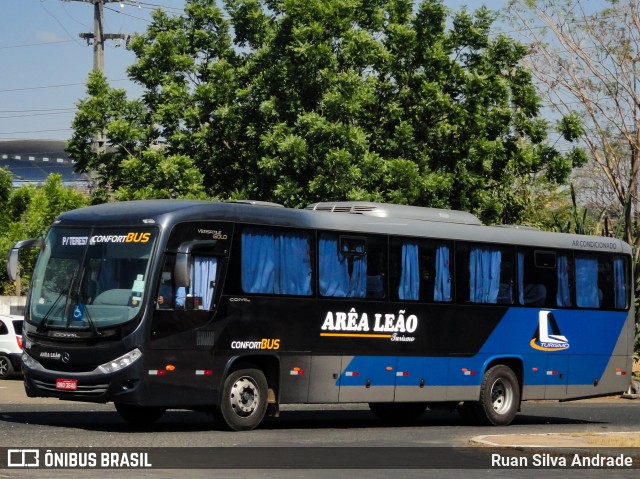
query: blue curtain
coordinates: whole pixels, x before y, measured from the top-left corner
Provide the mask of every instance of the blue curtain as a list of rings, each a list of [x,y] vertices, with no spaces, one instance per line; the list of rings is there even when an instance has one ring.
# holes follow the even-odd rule
[[[476,248],[471,250],[470,259],[470,301],[478,303],[489,303],[493,304],[497,303],[498,295],[500,287],[500,275],[501,251],[493,248]]]
[[[436,269],[435,276],[436,280],[434,288],[434,301],[439,302],[451,302],[451,286],[450,263],[450,256],[449,247],[444,245],[436,246]]]
[[[308,235],[294,232],[279,232],[258,228],[246,228],[242,235],[241,283],[243,291],[247,293],[307,295],[312,295],[311,274],[310,241]]]
[[[203,308],[207,310],[210,309],[212,299],[214,290],[213,282],[215,282],[217,266],[217,259],[209,257],[194,257],[191,278],[192,285],[191,289],[193,296],[201,297],[203,301]]]
[[[347,297],[349,290],[349,284],[348,263],[345,257],[338,252],[337,238],[327,236],[328,235],[320,235],[319,246],[319,281],[320,293],[322,296],[339,297]]]
[[[286,232],[281,234],[277,238],[277,242],[279,246],[279,266],[278,271],[279,287],[275,287],[275,292],[279,294],[302,295],[312,295],[312,289],[311,284],[312,274],[310,248],[310,242],[308,236],[300,234]]]
[[[518,250],[518,296],[520,305],[525,305],[524,298],[524,261],[525,257],[524,252]]]
[[[182,308],[185,306],[186,288],[184,287],[178,287],[176,291],[176,295],[175,297],[174,304],[176,308]]]
[[[367,285],[367,270],[366,255],[346,255],[339,251],[337,235],[321,234],[319,242],[319,269],[320,295],[334,297],[365,297]],[[351,260],[351,274],[349,274],[349,260]]]
[[[627,305],[627,285],[626,280],[624,258],[615,258],[613,262],[614,274],[614,309],[625,309]]]
[[[248,228],[243,231],[241,242],[242,253],[241,266],[241,281],[243,291],[247,293],[274,293],[274,287],[276,280],[276,263],[278,255],[274,233],[254,228]]]
[[[558,285],[556,298],[558,307],[571,307],[571,300],[569,276],[569,258],[565,255],[558,255],[557,260],[557,273]]]
[[[362,298],[366,297],[367,287],[367,263],[365,255],[357,255],[352,257],[353,264],[352,269],[352,273],[350,277],[348,297],[353,297]]]
[[[402,266],[400,282],[398,289],[398,296],[400,300],[419,300],[419,294],[420,279],[419,270],[418,245],[414,242],[407,242],[402,244]]]
[[[599,308],[600,304],[600,296],[598,286],[598,265],[597,258],[578,255],[576,257],[576,299],[578,307],[591,308]]]

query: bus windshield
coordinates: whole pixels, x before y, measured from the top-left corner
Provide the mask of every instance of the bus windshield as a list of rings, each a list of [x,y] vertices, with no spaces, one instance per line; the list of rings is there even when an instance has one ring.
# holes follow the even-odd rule
[[[105,229],[89,228],[53,227],[47,235],[43,249],[33,274],[30,307],[28,321],[38,326],[39,330],[55,329],[92,330],[97,334],[101,328],[116,326],[131,321],[139,313],[145,291],[149,284],[148,280],[150,259],[157,235],[157,228],[111,228]]]

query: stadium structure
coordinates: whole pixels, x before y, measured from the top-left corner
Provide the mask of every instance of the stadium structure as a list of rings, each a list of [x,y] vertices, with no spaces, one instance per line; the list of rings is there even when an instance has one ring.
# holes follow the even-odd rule
[[[43,184],[49,175],[55,173],[61,175],[63,183],[68,186],[82,190],[88,190],[90,186],[90,178],[88,174],[74,172],[74,163],[65,151],[65,141],[57,140],[13,139],[1,139],[0,144],[0,168],[7,168],[13,176],[13,186],[18,187],[25,184]]]

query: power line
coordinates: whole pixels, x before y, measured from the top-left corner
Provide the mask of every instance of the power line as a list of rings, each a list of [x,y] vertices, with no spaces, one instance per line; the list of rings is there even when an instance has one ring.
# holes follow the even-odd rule
[[[82,45],[81,43],[70,34],[62,22],[51,12],[45,7],[44,2],[43,0],[40,0],[40,4],[42,9],[46,11],[59,25],[69,37],[72,41],[80,45]]]
[[[86,83],[70,83],[66,84],[51,85],[43,86],[27,87],[7,89],[0,90],[0,93],[12,92],[23,91],[43,89],[52,88],[58,88],[83,85]]]
[[[74,107],[62,107],[60,108],[35,109],[30,109],[8,110],[0,110],[0,113],[20,113],[37,112],[41,112],[64,111],[73,111],[78,109]]]
[[[50,45],[66,43],[78,43],[74,40],[58,40],[56,41],[51,41],[35,43],[25,44],[14,45],[4,46],[0,46],[0,49],[11,49],[29,47],[35,46]]]
[[[16,88],[8,89],[4,89],[0,90],[0,93],[12,92],[33,90],[53,88],[58,88],[76,86],[86,85],[86,83],[70,83],[66,84],[62,84],[41,86],[27,87]],[[111,82],[127,81],[130,79],[125,78],[123,79],[108,80]]]
[[[27,134],[38,133],[47,132],[68,131],[72,130],[72,128],[63,128],[61,129],[52,129],[36,130],[18,131],[4,132],[0,132],[0,135]]]
[[[16,115],[0,116],[0,119],[21,118],[30,117],[38,117],[56,115],[67,115],[72,114],[75,110],[71,110],[67,111],[54,112],[40,113],[32,113]]]
[[[115,9],[111,8],[105,6],[105,9],[115,13],[121,14],[121,15],[125,16],[139,20],[144,21],[151,24],[153,22],[149,20],[129,14],[123,12]]]

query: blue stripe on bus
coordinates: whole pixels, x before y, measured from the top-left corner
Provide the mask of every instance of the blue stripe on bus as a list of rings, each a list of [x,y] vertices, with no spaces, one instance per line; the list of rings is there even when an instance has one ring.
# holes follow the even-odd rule
[[[480,384],[484,370],[488,362],[500,357],[520,358],[524,363],[524,385],[549,385],[549,377],[554,375],[555,369],[564,368],[565,377],[560,379],[571,385],[592,384],[595,379],[601,378],[622,332],[628,313],[624,311],[617,312],[584,310],[542,310],[545,314],[541,315],[538,309],[510,308],[478,353],[471,357],[355,356],[344,368],[335,386],[363,386],[369,379],[372,386],[413,386],[424,380],[424,386],[474,386]],[[552,312],[554,325],[546,324],[547,335],[552,341],[544,351],[545,344],[540,344],[540,327],[548,311]],[[572,372],[565,376],[570,364]]]

